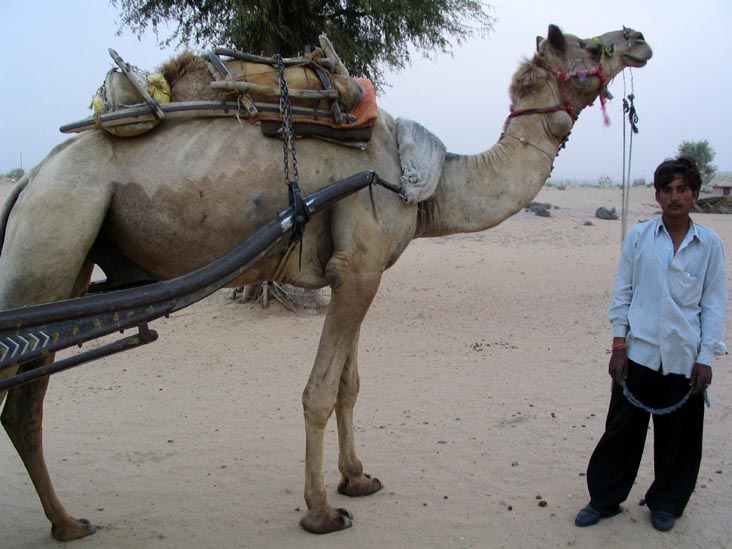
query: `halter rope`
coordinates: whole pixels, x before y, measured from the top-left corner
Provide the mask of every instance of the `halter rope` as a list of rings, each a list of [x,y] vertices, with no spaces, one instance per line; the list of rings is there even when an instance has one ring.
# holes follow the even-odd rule
[[[607,100],[613,97],[607,89],[608,79],[599,65],[588,70],[571,72],[555,71],[541,59],[534,60],[535,65],[555,75],[559,83],[562,101],[556,105],[547,107],[538,107],[511,111],[507,118],[509,119],[524,115],[543,114],[550,114],[556,112],[566,112],[571,118],[573,123],[578,119],[578,115],[568,96],[566,88],[566,82],[577,77],[582,83],[590,76],[597,76],[601,81],[600,98],[605,124],[609,125],[605,104]],[[529,145],[546,154],[553,163],[553,157],[544,150],[525,138],[515,136],[505,132],[502,134],[513,138],[525,145]],[[601,51],[601,63],[606,54],[611,56],[614,52],[614,45],[607,45]],[[560,149],[565,145],[568,135],[561,140]]]
[[[606,56],[610,57],[614,54],[615,48],[614,44],[604,45],[599,38],[594,38],[601,46],[600,64],[587,70],[581,70],[569,72],[559,71],[554,71],[552,67],[540,59],[534,61],[535,65],[548,71],[557,77],[562,98],[562,102],[554,106],[516,110],[510,112],[508,118],[532,114],[547,114],[562,111],[567,113],[571,118],[573,122],[577,120],[578,115],[568,96],[566,88],[566,82],[576,77],[580,82],[584,82],[589,76],[598,76],[601,85],[599,95],[604,123],[609,126],[609,120],[606,110],[606,101],[613,98],[607,87],[609,81],[602,68],[602,63]]]

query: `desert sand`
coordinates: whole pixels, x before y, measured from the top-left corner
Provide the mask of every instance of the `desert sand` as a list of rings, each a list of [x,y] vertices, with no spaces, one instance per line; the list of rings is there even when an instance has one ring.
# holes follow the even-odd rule
[[[300,397],[316,350],[323,314],[292,313],[277,305],[235,304],[223,290],[168,319],[152,322],[161,340],[143,348],[54,375],[46,401],[45,452],[58,494],[71,513],[99,525],[98,533],[67,547],[463,548],[626,547],[732,547],[732,379],[729,356],[718,358],[705,423],[705,453],[695,494],[673,531],[663,534],[652,529],[647,508],[639,504],[653,476],[651,435],[636,485],[619,516],[583,530],[572,525],[575,514],[588,501],[584,473],[589,456],[602,431],[610,388],[607,368],[612,329],[605,318],[620,248],[621,222],[595,219],[594,212],[600,206],[621,208],[620,188],[545,188],[536,199],[554,205],[549,218],[523,211],[487,232],[415,241],[388,273],[362,328],[360,350],[361,393],[356,411],[357,446],[367,472],[382,479],[384,489],[371,497],[352,499],[337,494],[337,443],[333,419],[326,434],[325,477],[331,504],[348,508],[354,514],[354,527],[325,537],[308,534],[297,525],[304,512],[304,434]],[[56,547],[34,489],[7,438],[1,437],[0,547]],[[633,188],[630,197],[629,225],[657,214],[652,188]],[[732,244],[732,216],[696,214],[695,219],[713,228]]]

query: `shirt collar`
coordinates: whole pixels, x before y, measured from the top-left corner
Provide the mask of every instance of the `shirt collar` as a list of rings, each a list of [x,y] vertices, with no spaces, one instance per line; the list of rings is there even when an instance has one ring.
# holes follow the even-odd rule
[[[690,230],[692,237],[697,239],[701,241],[702,240],[700,232],[697,230],[697,226],[696,225],[690,217]]]
[[[689,229],[687,232],[687,237],[691,237],[689,238],[692,239],[696,238],[697,240],[702,241],[702,235],[698,230],[696,225],[691,217],[689,217]],[[656,219],[656,225],[655,232],[656,236],[662,230],[667,234],[669,233],[666,229],[661,216]]]

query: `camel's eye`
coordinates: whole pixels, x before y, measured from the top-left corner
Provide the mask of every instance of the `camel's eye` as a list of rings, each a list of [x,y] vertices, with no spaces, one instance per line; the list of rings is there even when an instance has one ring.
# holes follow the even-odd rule
[[[600,44],[593,42],[585,47],[586,51],[595,58],[599,58],[601,54],[602,47],[601,44]]]

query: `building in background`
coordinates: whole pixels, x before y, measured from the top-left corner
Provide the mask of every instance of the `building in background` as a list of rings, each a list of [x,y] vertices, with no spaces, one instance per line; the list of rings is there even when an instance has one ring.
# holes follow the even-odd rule
[[[727,171],[725,172],[718,172],[708,181],[707,185],[711,190],[711,194],[715,196],[732,196],[732,172]]]

